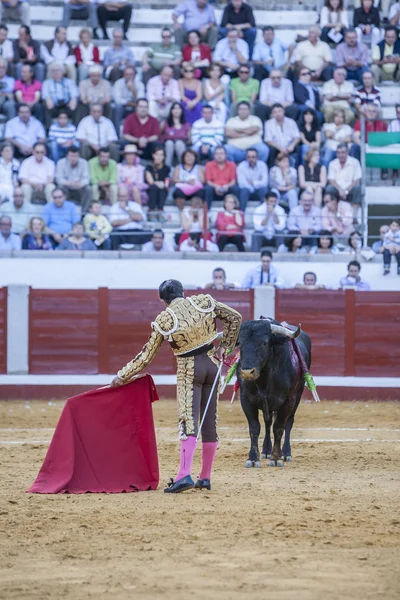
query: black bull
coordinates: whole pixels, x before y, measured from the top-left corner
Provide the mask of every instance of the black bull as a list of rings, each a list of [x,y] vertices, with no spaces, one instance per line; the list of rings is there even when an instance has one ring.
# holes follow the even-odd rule
[[[294,418],[304,387],[304,379],[300,367],[292,362],[291,339],[294,338],[309,370],[311,362],[311,340],[300,328],[284,327],[272,318],[244,322],[241,327],[238,340],[240,351],[240,359],[237,372],[240,388],[241,405],[248,421],[250,438],[250,451],[246,467],[260,466],[260,457],[258,443],[260,433],[259,410],[262,411],[266,429],[262,452],[263,458],[270,458],[270,465],[283,466],[283,460],[291,460],[290,434]],[[273,426],[274,444],[272,449],[270,433],[273,414],[275,414]],[[284,444],[281,452],[281,441],[284,430],[285,434]]]

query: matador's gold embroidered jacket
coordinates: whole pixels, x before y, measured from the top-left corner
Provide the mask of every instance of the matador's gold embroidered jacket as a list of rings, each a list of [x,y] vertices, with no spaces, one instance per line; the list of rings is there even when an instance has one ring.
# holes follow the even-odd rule
[[[216,301],[209,295],[200,294],[195,296],[174,299],[166,309],[160,313],[152,324],[152,333],[148,341],[136,357],[118,372],[118,376],[122,381],[126,382],[146,368],[160,348],[163,341],[168,340],[174,354],[178,357],[201,347],[211,344],[218,336],[215,321],[216,316],[224,323],[221,345],[227,350],[231,350],[235,346],[242,318],[238,312],[225,304]]]

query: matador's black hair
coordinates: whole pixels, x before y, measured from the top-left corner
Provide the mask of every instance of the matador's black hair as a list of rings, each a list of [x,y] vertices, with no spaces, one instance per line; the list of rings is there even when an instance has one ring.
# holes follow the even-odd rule
[[[159,287],[159,298],[169,304],[176,298],[181,297],[184,295],[182,283],[178,281],[173,279],[169,279],[162,282]]]

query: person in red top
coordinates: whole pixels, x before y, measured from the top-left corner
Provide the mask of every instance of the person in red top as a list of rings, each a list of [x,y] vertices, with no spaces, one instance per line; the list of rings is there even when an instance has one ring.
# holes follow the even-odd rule
[[[140,157],[148,160],[152,160],[152,154],[155,142],[159,141],[160,135],[160,127],[157,119],[149,115],[148,106],[148,101],[143,98],[137,101],[136,108],[136,112],[127,116],[124,122],[123,131],[123,147],[127,144],[134,144],[138,146],[138,153]]]
[[[195,78],[207,77],[207,69],[212,62],[211,51],[210,47],[206,44],[199,43],[201,39],[199,31],[193,30],[188,33],[188,43],[182,49],[182,61],[191,63],[195,69]]]
[[[26,104],[30,108],[32,113],[38,120],[43,121],[43,111],[41,101],[41,93],[42,85],[34,76],[34,71],[31,65],[25,63],[21,68],[21,79],[15,82],[14,89],[15,98],[18,104]]]
[[[225,148],[221,146],[215,149],[213,161],[207,162],[205,170],[205,177],[206,181],[205,192],[205,199],[209,209],[214,200],[222,200],[228,194],[233,194],[238,197],[241,192],[236,182],[236,164],[227,160],[227,156]]]
[[[377,119],[379,108],[374,104],[367,104],[365,107],[365,114],[366,118],[365,127],[365,142],[368,142],[368,134],[372,132],[387,132],[387,124],[382,120]],[[354,143],[352,146],[349,155],[360,160],[361,156],[361,122],[359,118],[354,125]]]
[[[79,34],[80,43],[74,49],[74,54],[76,58],[76,63],[78,68],[79,82],[87,78],[89,74],[89,68],[93,63],[99,64],[101,63],[99,51],[98,47],[92,43],[92,35],[89,29],[83,27]]]
[[[232,194],[226,194],[224,201],[224,210],[217,213],[216,225],[217,233],[216,238],[219,249],[221,253],[227,244],[234,244],[240,252],[244,252],[244,236],[243,232],[245,221],[243,212],[239,210],[239,202],[237,197]]]

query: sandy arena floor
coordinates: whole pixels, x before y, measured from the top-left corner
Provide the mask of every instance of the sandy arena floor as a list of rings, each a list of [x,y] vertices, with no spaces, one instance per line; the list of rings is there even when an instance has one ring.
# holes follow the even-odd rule
[[[154,404],[162,482],[157,492],[118,495],[48,496],[25,494],[41,464],[62,404],[42,402],[0,403],[0,599],[151,599],[159,598],[185,600],[189,598],[273,600],[388,599],[400,598],[399,558],[400,554],[399,476],[400,459],[400,404],[378,403],[341,403],[301,404],[293,432],[293,463],[281,468],[244,469],[248,446],[246,424],[239,405],[220,404],[221,443],[217,456],[212,493],[192,491],[173,496],[163,495],[163,486],[175,472],[178,461],[175,403],[161,402]],[[200,453],[196,454],[194,476],[198,473]]]

